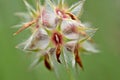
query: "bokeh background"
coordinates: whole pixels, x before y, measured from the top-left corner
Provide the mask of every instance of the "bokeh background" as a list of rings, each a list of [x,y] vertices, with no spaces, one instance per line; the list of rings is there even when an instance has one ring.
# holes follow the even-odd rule
[[[80,70],[78,76],[79,76],[79,80],[120,80],[120,0],[86,0],[86,2],[84,6],[84,13],[81,19],[83,22],[88,21],[86,22],[91,22],[93,26],[99,28],[94,37],[95,40],[98,45],[100,50],[100,54],[94,54],[86,56],[82,56],[82,58],[85,70],[84,71]],[[21,21],[18,17],[14,16],[14,12],[19,12],[26,11],[25,6],[23,2],[23,0],[0,0],[0,80],[58,80],[55,76],[54,72],[49,71],[44,67],[42,62],[36,69],[35,69],[31,71],[27,70],[31,62],[29,58],[21,51],[15,48],[16,45],[22,41],[27,38],[28,35],[27,32],[24,32],[15,37],[11,35],[18,29],[16,29],[10,28],[14,25],[20,22]],[[69,76],[66,74],[64,69],[60,68],[60,70],[59,70],[61,74],[60,80],[69,80]],[[76,1],[79,1],[77,0],[68,0],[69,4],[71,4]],[[31,4],[35,4],[35,0],[28,0]]]

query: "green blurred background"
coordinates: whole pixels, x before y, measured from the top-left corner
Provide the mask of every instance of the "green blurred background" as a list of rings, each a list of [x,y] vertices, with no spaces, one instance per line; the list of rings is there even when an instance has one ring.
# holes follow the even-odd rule
[[[94,37],[95,40],[98,45],[100,50],[100,54],[94,54],[86,56],[82,56],[82,58],[85,70],[84,71],[80,70],[79,71],[79,80],[120,80],[120,32],[120,0],[86,0],[86,2],[84,6],[84,13],[81,19],[84,21],[91,22],[94,26],[99,28]],[[19,12],[26,11],[24,4],[22,0],[0,0],[0,80],[57,80],[54,73],[47,70],[43,65],[43,63],[39,65],[35,70],[29,71],[28,68],[31,62],[29,58],[21,51],[15,48],[16,45],[28,37],[27,33],[26,35],[24,34],[28,32],[24,32],[14,37],[11,35],[18,29],[13,29],[10,27],[22,21],[17,17],[13,15],[15,12]],[[69,80],[69,76],[66,74],[64,69],[60,68],[61,77],[60,80]],[[35,0],[27,0],[31,3],[34,4]],[[69,3],[70,5],[73,1],[74,2],[78,0],[70,0]]]

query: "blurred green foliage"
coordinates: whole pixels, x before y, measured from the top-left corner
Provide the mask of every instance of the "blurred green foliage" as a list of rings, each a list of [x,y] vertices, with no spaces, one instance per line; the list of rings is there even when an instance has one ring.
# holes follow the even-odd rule
[[[86,2],[84,6],[84,13],[82,17],[81,16],[81,20],[85,22],[86,21],[91,22],[94,26],[99,28],[94,37],[94,38],[100,49],[100,53],[99,54],[95,54],[82,56],[82,58],[85,70],[84,71],[80,70],[78,76],[79,76],[79,80],[120,80],[120,32],[120,0],[86,0]],[[35,69],[31,71],[28,70],[29,64],[31,63],[29,58],[25,56],[24,52],[20,51],[14,47],[20,42],[27,38],[28,35],[23,35],[28,32],[24,32],[14,37],[11,35],[18,29],[12,29],[11,27],[16,24],[20,22],[20,19],[14,15],[15,12],[19,12],[26,11],[24,4],[22,0],[0,0],[0,80],[57,80],[54,73],[49,71],[44,67],[42,63]],[[69,77],[63,68],[60,68],[61,79],[59,80],[69,80]],[[34,5],[35,0],[28,0],[30,3]],[[78,0],[70,0],[69,3],[70,4],[77,1]]]

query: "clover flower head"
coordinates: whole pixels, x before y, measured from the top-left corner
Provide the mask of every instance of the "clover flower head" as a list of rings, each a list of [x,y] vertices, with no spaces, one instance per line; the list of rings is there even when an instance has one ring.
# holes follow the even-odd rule
[[[25,13],[18,13],[19,16],[23,16],[26,21],[26,23],[13,35],[16,35],[24,30],[28,28],[31,30],[31,36],[24,42],[18,45],[18,47],[22,47],[22,50],[27,52],[31,52],[35,54],[36,56],[35,60],[32,65],[36,65],[42,61],[44,61],[45,66],[50,70],[54,69],[55,67],[55,61],[61,64],[65,63],[66,65],[70,63],[69,62],[71,63],[73,67],[75,67],[77,63],[83,70],[83,65],[81,60],[80,55],[85,52],[97,52],[97,51],[94,45],[95,45],[92,39],[92,37],[96,31],[98,29],[94,29],[83,24],[80,19],[79,19],[83,9],[83,5],[85,1],[86,0],[81,0],[70,7],[66,6],[64,0],[57,0],[57,2],[56,2],[53,0],[45,0],[44,4],[42,5],[39,0],[36,0],[36,9],[33,8],[28,2],[24,0],[24,2],[27,8],[28,12],[27,14]],[[68,59],[68,55],[72,55],[69,57]]]

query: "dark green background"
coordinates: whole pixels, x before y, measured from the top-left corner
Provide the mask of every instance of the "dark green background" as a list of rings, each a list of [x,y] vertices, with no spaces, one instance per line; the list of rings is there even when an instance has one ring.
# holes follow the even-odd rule
[[[120,80],[120,32],[120,0],[86,0],[86,2],[84,6],[84,13],[82,17],[82,21],[86,21],[91,22],[94,26],[99,28],[99,29],[94,37],[94,38],[96,42],[99,46],[100,52],[101,53],[97,54],[82,56],[82,58],[85,70],[83,72],[82,69],[79,73],[79,80]],[[11,35],[18,29],[12,29],[11,26],[20,22],[19,18],[13,15],[15,12],[19,12],[26,11],[24,4],[22,0],[0,0],[0,80],[56,80],[55,74],[54,73],[49,71],[41,64],[35,69],[31,71],[28,70],[29,64],[31,63],[29,58],[27,58],[23,52],[17,49],[15,49],[15,46],[20,42],[24,40],[29,35],[25,34],[27,35],[24,34],[28,32],[24,32],[14,37]],[[60,68],[61,77],[60,80],[69,80],[69,76],[65,73],[64,69]],[[70,4],[73,2],[78,1],[76,0],[69,0]],[[34,0],[27,0],[31,3],[34,4]]]

